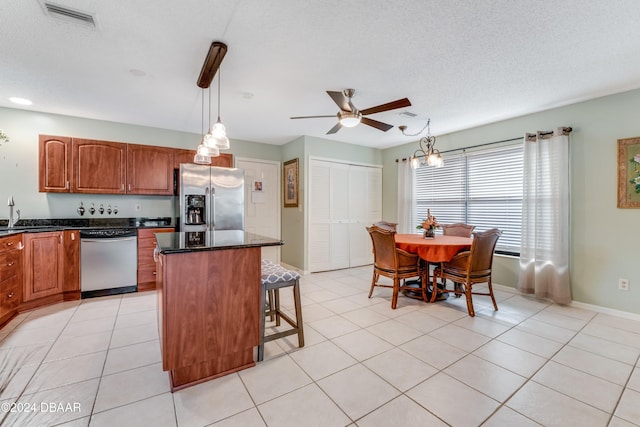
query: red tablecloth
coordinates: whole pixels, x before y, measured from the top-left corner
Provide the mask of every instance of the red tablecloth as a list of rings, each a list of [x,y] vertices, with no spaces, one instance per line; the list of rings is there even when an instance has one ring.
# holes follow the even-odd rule
[[[408,252],[416,253],[423,259],[432,262],[442,262],[451,260],[455,254],[462,250],[470,249],[472,240],[471,238],[455,236],[436,235],[434,239],[425,239],[422,235],[414,234],[396,234],[395,238],[397,247]]]

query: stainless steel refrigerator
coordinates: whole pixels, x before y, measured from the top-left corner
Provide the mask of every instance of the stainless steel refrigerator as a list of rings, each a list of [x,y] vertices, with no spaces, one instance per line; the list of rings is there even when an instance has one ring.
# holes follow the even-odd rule
[[[180,231],[244,230],[244,171],[240,169],[191,164],[180,164],[180,189],[179,193]]]

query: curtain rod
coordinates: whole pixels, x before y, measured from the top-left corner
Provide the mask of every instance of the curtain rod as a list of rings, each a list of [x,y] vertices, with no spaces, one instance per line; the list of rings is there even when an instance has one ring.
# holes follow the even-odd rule
[[[486,143],[460,148],[453,149],[444,151],[440,151],[441,154],[453,152],[458,151],[464,151],[470,149],[491,145],[508,142],[511,142],[524,139],[524,137],[517,137],[503,140]],[[573,129],[570,127],[562,127],[564,133],[570,133]],[[543,136],[550,135],[554,133],[554,131],[548,131],[539,133]],[[412,158],[404,158],[400,159],[395,159],[395,162],[404,161],[410,160]],[[425,156],[416,156],[419,158]]]

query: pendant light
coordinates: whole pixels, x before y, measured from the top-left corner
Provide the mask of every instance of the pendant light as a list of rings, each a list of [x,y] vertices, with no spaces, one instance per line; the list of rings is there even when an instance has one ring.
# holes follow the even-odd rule
[[[225,150],[230,148],[229,138],[226,135],[226,130],[224,125],[220,119],[220,101],[221,71],[221,67],[218,71],[218,95],[217,102],[218,100],[217,118],[216,122],[211,130],[211,134],[219,150]]]
[[[229,143],[225,133],[224,127],[221,122],[219,117],[220,105],[220,81],[218,84],[218,120],[212,129],[211,124],[211,90],[210,86],[214,76],[218,70],[227,50],[227,45],[221,42],[213,41],[208,52],[199,76],[197,82],[198,87],[203,88],[202,105],[202,130],[203,136],[201,141],[197,148],[193,162],[203,164],[210,164],[212,158],[220,155],[219,151],[221,147],[225,149],[229,147]],[[209,89],[208,132],[204,135],[204,88]]]
[[[202,138],[200,143],[197,148],[196,153],[194,157],[194,163],[199,164],[211,164],[211,157],[209,148],[205,145],[204,124],[204,89],[202,89],[201,94],[202,103],[201,116],[201,128]],[[215,154],[215,150],[213,153]]]

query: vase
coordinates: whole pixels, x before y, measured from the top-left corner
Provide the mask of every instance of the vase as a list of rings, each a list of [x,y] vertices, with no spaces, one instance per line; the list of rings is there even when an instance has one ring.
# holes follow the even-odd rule
[[[433,239],[435,236],[435,229],[431,228],[428,228],[424,229],[424,238],[427,239]]]

